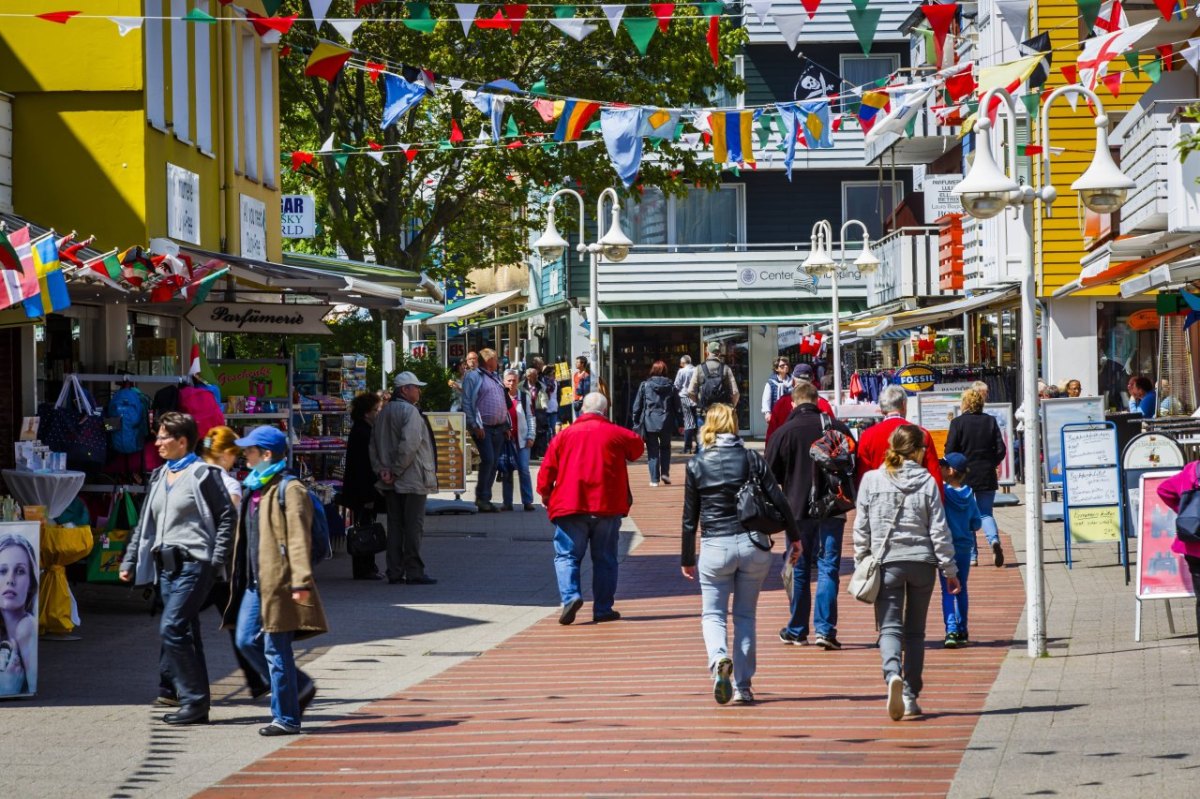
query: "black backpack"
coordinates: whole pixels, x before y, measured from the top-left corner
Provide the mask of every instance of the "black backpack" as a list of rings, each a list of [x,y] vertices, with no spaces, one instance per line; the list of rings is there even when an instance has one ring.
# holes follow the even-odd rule
[[[702,412],[712,405],[718,403],[732,404],[732,394],[725,379],[726,367],[723,363],[715,374],[709,371],[705,363],[701,363],[699,367],[702,375],[702,379],[698,394],[698,406]]]

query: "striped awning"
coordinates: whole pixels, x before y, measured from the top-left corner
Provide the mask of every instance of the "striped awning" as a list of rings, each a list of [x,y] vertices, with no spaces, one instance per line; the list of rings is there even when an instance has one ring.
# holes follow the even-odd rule
[[[831,314],[830,303],[826,300],[813,299],[809,300],[773,300],[677,302],[646,304],[639,303],[617,304],[600,303],[601,324],[606,326],[657,325],[785,324],[807,324],[828,320]],[[843,299],[840,304],[842,313],[853,313],[862,309],[865,303],[858,299]]]

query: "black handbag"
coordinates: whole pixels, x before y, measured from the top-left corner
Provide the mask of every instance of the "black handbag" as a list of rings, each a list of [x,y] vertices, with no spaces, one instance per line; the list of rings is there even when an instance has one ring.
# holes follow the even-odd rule
[[[739,521],[750,537],[751,543],[757,548],[768,552],[772,547],[773,542],[770,536],[783,530],[786,525],[784,516],[767,497],[753,471],[749,452],[745,452],[748,478],[739,489],[737,495],[737,513]]]
[[[347,530],[347,551],[353,555],[375,555],[387,549],[387,535],[385,527],[377,522],[355,525]]]
[[[90,395],[82,386],[74,375],[67,375],[56,403],[42,403],[39,407],[39,436],[52,452],[66,452],[67,468],[91,474],[98,472],[104,468],[107,460],[107,439],[102,410],[96,406]]]
[[[1176,537],[1184,543],[1200,545],[1200,468],[1196,470],[1197,482],[1188,490],[1181,492],[1179,506],[1176,518]]]

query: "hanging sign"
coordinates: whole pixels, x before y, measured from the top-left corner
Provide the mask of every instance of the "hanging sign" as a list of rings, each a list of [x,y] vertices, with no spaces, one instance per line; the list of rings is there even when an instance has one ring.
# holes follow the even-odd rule
[[[932,389],[936,381],[937,373],[933,368],[919,364],[911,364],[903,367],[896,372],[894,380],[909,394],[914,394]]]
[[[291,239],[312,238],[316,235],[315,197],[309,193],[302,195],[282,195],[281,200],[281,232],[283,238]]]
[[[194,244],[200,244],[200,178],[198,174],[167,162],[167,199],[168,237]]]
[[[332,305],[232,303],[203,303],[191,309],[184,317],[200,332],[231,332],[281,334],[330,335],[333,331],[321,321],[332,309]]]
[[[961,198],[952,193],[955,186],[962,182],[963,174],[943,174],[931,175],[927,174],[922,185],[924,200],[925,220],[926,224],[931,225],[940,217],[947,214],[964,214]]]
[[[240,221],[241,247],[240,254],[247,257],[263,260],[267,259],[266,208],[265,203],[252,197],[242,194],[240,198]]]

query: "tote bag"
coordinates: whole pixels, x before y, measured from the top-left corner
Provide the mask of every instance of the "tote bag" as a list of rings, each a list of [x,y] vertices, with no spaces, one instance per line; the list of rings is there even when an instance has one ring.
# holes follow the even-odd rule
[[[105,430],[102,410],[96,406],[91,397],[74,375],[68,375],[64,381],[63,387],[55,403],[43,403],[39,408],[39,434],[43,442],[54,452],[67,453],[67,468],[91,474],[102,470],[107,460],[107,435]]]

